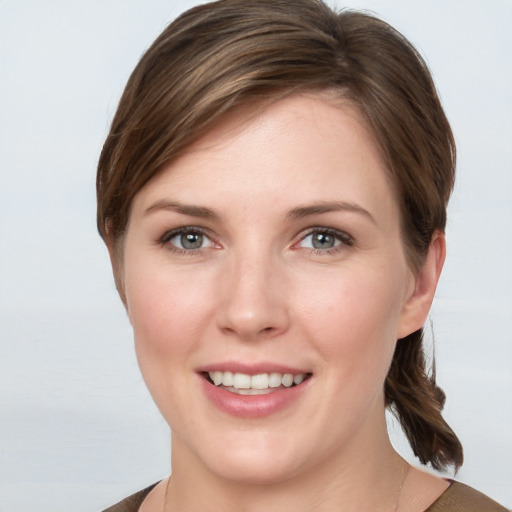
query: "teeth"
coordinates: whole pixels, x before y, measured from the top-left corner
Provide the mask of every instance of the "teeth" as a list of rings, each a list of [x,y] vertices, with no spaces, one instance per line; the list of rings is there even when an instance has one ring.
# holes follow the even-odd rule
[[[269,386],[269,375],[267,374],[259,374],[251,377],[251,388],[260,390],[263,389],[267,389]]]
[[[282,382],[283,386],[288,387],[292,386],[293,382],[293,378],[294,378],[292,374],[284,374],[282,378]]]
[[[241,389],[231,388],[228,390],[237,394],[246,395],[256,395],[267,394],[272,392],[273,391],[269,388],[262,390],[252,389]]]
[[[279,373],[271,373],[269,376],[269,386],[272,388],[276,388],[281,386],[281,382],[283,375]]]
[[[224,372],[223,375],[222,381],[222,385],[226,387],[230,387],[233,386],[234,382],[234,376],[232,372]],[[223,372],[218,372],[221,373]]]
[[[228,388],[233,388],[236,390],[248,390],[240,394],[252,394],[249,390],[266,390],[270,388],[278,388],[282,386],[287,388],[293,385],[297,385],[304,381],[306,374],[298,374],[294,375],[289,373],[284,374],[276,372],[251,375],[240,373],[214,371],[209,373],[210,378],[216,386],[222,386]]]
[[[293,383],[296,385],[300,384],[304,379],[305,378],[304,374],[298,374],[293,377]]]
[[[218,371],[212,372],[213,374],[214,375],[210,374],[210,377],[217,386],[221,384],[223,380],[223,376],[222,372]]]
[[[251,387],[251,376],[244,374],[239,373],[235,373],[233,379],[233,387],[237,388],[238,389],[250,389]]]

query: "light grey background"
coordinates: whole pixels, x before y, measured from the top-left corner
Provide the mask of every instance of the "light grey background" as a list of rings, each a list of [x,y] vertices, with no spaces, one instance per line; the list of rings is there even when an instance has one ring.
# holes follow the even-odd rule
[[[197,1],[48,1],[0,0],[0,512],[95,511],[169,473],[169,433],[144,387],[136,365],[129,325],[113,285],[106,252],[95,230],[94,179],[96,161],[124,83],[141,53],[172,18]],[[449,254],[433,310],[439,382],[447,392],[446,416],[464,443],[467,462],[458,477],[512,507],[512,141],[512,1],[356,0],[349,6],[374,10],[410,38],[428,59],[457,139],[459,152],[458,183],[451,205],[448,231]],[[392,425],[394,441],[407,454],[407,447]]]

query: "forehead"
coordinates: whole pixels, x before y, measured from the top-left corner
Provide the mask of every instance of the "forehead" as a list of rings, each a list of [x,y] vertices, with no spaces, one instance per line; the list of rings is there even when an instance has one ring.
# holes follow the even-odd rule
[[[203,137],[189,147],[183,155],[170,163],[139,192],[135,202],[139,204],[167,197],[190,203],[219,203],[228,198],[245,197],[246,205],[258,206],[268,202],[286,207],[294,207],[292,203],[323,200],[328,201],[380,201],[385,207],[394,208],[392,192],[378,146],[357,109],[349,104],[311,95],[296,95],[278,101],[265,108],[253,107],[239,109],[227,115]]]
[[[353,142],[357,140],[366,146],[366,155],[378,158],[379,149],[376,141],[357,107],[348,100],[339,97],[335,92],[324,91],[322,92],[293,94],[270,102],[252,103],[239,106],[226,114],[200,139],[187,147],[183,155],[178,161],[202,152],[221,153],[229,146],[229,151],[233,151],[236,145],[273,147],[274,144],[295,143],[302,135],[309,140],[315,135],[316,142],[323,139],[326,151],[330,142],[339,145],[349,134]],[[305,146],[305,152],[312,154]]]

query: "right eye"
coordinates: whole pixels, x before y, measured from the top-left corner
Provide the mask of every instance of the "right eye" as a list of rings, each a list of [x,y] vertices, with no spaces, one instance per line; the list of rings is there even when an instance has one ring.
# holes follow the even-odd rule
[[[173,249],[184,252],[191,252],[214,246],[214,244],[210,238],[201,230],[197,228],[183,228],[166,233],[162,239],[162,243],[170,245]]]

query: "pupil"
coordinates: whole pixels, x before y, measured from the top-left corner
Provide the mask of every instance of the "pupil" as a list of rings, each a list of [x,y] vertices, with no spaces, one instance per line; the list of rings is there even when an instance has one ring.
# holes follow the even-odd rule
[[[332,248],[334,245],[334,238],[332,235],[325,233],[318,233],[313,236],[312,244],[314,248],[319,249]]]
[[[181,242],[182,246],[186,249],[199,249],[202,245],[203,239],[203,235],[199,233],[186,233],[181,235]]]

